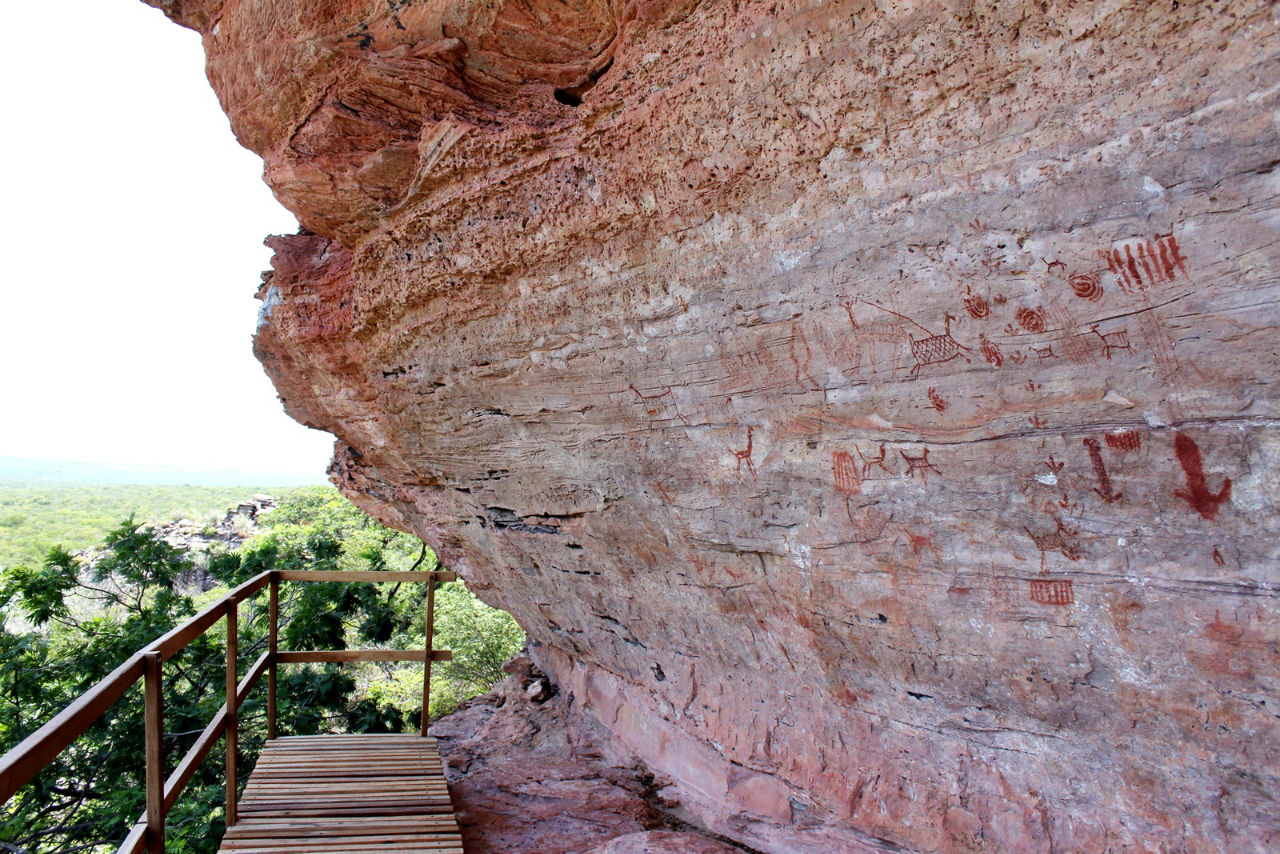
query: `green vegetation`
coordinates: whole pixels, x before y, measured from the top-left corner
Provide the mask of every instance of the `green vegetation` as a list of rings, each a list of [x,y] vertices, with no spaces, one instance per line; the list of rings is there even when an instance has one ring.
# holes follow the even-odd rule
[[[162,542],[151,529],[130,519],[107,534],[102,557],[90,568],[64,548],[52,548],[41,563],[5,569],[0,581],[0,750],[8,750],[136,650],[227,591],[225,585],[203,593],[181,586],[191,556]],[[137,687],[32,783],[0,809],[0,849],[62,853],[113,850],[143,809],[142,702]],[[236,553],[214,554],[208,571],[228,587],[267,569],[427,570],[437,567],[435,555],[415,538],[377,525],[329,487],[300,489],[262,519],[263,530]],[[282,666],[279,699],[281,735],[339,731],[401,731],[415,728],[421,720],[421,665],[366,665]],[[424,643],[425,584],[292,583],[281,586],[281,648],[421,647]],[[433,667],[432,714],[442,714],[502,678],[501,663],[520,649],[525,638],[509,615],[485,607],[459,582],[438,586],[435,646],[454,649],[454,661]],[[164,665],[167,771],[172,769],[223,700],[225,637],[217,626]],[[168,850],[198,854],[215,851],[222,832],[221,752],[215,750],[168,819]],[[241,605],[238,638],[241,674],[266,647],[265,595]],[[247,774],[265,736],[265,691],[258,687],[241,711],[242,774]]]
[[[57,544],[74,551],[95,545],[124,518],[131,516],[146,524],[160,524],[181,518],[203,523],[219,518],[227,508],[259,491],[282,497],[294,491],[243,487],[78,485],[14,486],[0,485],[0,567],[40,564],[50,549]]]

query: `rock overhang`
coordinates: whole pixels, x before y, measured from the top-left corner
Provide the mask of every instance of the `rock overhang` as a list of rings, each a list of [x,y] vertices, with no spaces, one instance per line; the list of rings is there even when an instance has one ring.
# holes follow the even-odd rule
[[[1277,20],[1267,4],[1089,7],[1019,4],[729,3],[541,6],[299,1],[168,4],[167,12],[204,33],[211,78],[241,140],[265,157],[270,184],[312,233],[275,239],[274,304],[255,346],[294,417],[339,436],[334,482],[377,517],[423,536],[489,600],[513,612],[530,633],[539,662],[716,830],[766,851],[929,849],[1246,845],[1275,833],[1277,491],[1273,332],[1276,315]]]

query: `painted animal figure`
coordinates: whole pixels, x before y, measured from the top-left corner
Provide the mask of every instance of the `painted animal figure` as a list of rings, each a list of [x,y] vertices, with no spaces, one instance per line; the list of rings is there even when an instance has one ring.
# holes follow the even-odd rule
[[[753,478],[757,477],[752,458],[753,449],[753,426],[747,426],[747,444],[745,449],[741,450],[737,450],[733,452],[737,462],[737,472],[741,472],[742,464],[745,462]]]
[[[886,454],[885,443],[881,442],[879,446],[879,457],[867,459],[855,445],[855,450],[862,462],[861,476],[864,480],[869,478],[870,470],[872,466],[878,465],[881,469],[890,474],[892,473],[885,464]]]
[[[934,335],[919,340],[908,334],[911,352],[917,363],[910,372],[910,378],[917,379],[920,369],[926,365],[944,363],[959,357],[965,358],[967,363],[972,361],[960,351],[971,349],[958,343],[950,332],[950,322],[957,319],[953,316],[946,313],[944,323],[944,334]]]
[[[1068,541],[1067,537],[1073,537],[1078,534],[1078,530],[1067,527],[1059,517],[1055,517],[1057,524],[1056,530],[1047,533],[1039,534],[1034,533],[1028,528],[1024,526],[1024,530],[1031,539],[1041,553],[1041,573],[1047,573],[1046,560],[1046,553],[1053,551],[1057,551],[1072,562],[1080,560],[1082,556],[1078,545]]]
[[[1125,350],[1131,353],[1135,353],[1128,339],[1127,328],[1106,334],[1099,332],[1098,324],[1091,325],[1091,331],[1101,339],[1105,357],[1110,361],[1112,350]]]
[[[921,368],[928,365],[945,363],[959,357],[964,357],[967,363],[972,361],[961,351],[972,352],[971,348],[960,344],[950,333],[950,323],[958,319],[949,313],[944,316],[944,334],[936,335],[922,325],[906,316],[866,300],[858,300],[879,310],[895,316],[915,326],[928,333],[928,337],[918,339],[908,334],[911,353],[916,362],[909,375],[912,380],[918,378]]]
[[[940,475],[940,470],[928,460],[928,448],[923,448],[921,456],[917,457],[910,456],[902,451],[899,452],[902,457],[908,466],[904,476],[910,477],[914,477],[914,473],[918,470],[921,474],[922,479],[927,486],[927,472],[931,470]]]

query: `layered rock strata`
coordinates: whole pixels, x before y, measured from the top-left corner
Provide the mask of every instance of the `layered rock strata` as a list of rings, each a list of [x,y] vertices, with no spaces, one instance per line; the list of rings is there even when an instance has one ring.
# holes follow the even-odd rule
[[[255,347],[293,417],[339,436],[332,476],[346,494],[384,521],[423,536],[487,600],[512,612],[529,632],[537,662],[618,741],[670,782],[664,793],[718,832],[760,851],[983,850],[1260,850],[1280,846],[1280,674],[1277,359],[1280,164],[1280,14],[1273,3],[796,1],[149,0],[204,36],[211,80],[242,143],[264,156],[267,180],[305,229],[278,239]]]

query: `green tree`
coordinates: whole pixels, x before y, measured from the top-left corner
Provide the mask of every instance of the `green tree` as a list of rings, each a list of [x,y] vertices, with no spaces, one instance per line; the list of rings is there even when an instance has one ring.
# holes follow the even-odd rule
[[[155,531],[130,519],[110,532],[91,563],[58,546],[35,569],[17,565],[0,576],[0,750],[9,750],[128,657],[226,592],[225,586],[204,594],[179,587],[191,556],[165,543]],[[142,704],[137,687],[0,810],[0,843],[20,850],[66,854],[117,844],[143,809]],[[439,567],[434,554],[416,538],[378,525],[330,488],[301,489],[262,519],[263,530],[238,552],[212,555],[208,571],[230,587],[267,569],[427,570]],[[401,731],[417,726],[422,714],[421,665],[283,666],[279,682],[280,734]],[[425,585],[311,583],[282,585],[281,634],[282,648],[419,647],[424,643]],[[456,658],[433,668],[432,711],[441,714],[502,678],[501,663],[522,647],[525,637],[510,616],[482,605],[461,583],[449,583],[437,588],[436,647],[454,649]],[[215,627],[164,664],[167,772],[172,770],[224,699],[225,634]],[[168,819],[168,849],[196,854],[215,851],[222,832],[222,755],[215,750]],[[241,605],[238,644],[241,674],[266,646],[265,596]],[[265,734],[264,703],[258,690],[241,709],[242,772],[247,773]]]

